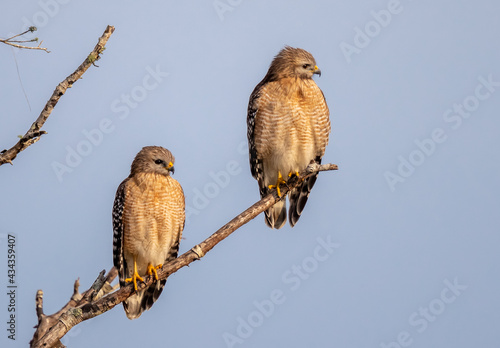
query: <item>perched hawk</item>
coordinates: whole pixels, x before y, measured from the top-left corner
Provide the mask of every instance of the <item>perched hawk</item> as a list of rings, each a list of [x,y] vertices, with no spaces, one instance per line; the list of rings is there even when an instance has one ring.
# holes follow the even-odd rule
[[[328,142],[330,130],[329,110],[322,92],[312,78],[314,74],[321,74],[313,56],[305,50],[286,46],[275,56],[265,77],[254,89],[249,100],[247,119],[250,166],[253,177],[258,181],[261,197],[266,195],[270,188],[276,187],[280,196],[279,185],[285,183],[285,179],[305,169],[312,160],[320,164]],[[300,217],[317,177],[317,174],[307,179],[289,194],[289,223],[293,227]],[[283,199],[265,212],[265,221],[270,228],[280,228],[286,223],[286,203]]]
[[[128,319],[138,318],[144,310],[148,310],[159,297],[167,280],[158,281],[157,271],[163,264],[177,258],[180,241],[185,219],[185,199],[181,185],[170,176],[174,171],[174,158],[170,151],[164,148],[156,146],[149,146],[143,148],[136,156],[131,166],[131,174],[118,186],[113,208],[113,262],[118,271],[120,286],[125,286],[127,282],[133,282],[135,290],[137,290],[137,281],[143,281],[142,276],[154,275],[156,281],[147,288],[135,293],[122,303]]]

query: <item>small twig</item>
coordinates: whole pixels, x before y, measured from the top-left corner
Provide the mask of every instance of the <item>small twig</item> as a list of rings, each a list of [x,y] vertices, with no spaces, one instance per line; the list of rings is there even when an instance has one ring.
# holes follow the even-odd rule
[[[11,41],[11,39],[21,36],[29,32],[33,32],[38,30],[37,29],[35,26],[30,26],[27,30],[19,34],[13,36],[7,39],[4,40]]]
[[[3,43],[17,48],[24,49],[29,49],[42,50],[48,53],[50,53],[51,52],[46,49],[48,48],[41,47],[42,41],[39,45],[34,47],[32,46],[19,45],[19,43],[21,43],[38,42],[38,38],[27,40],[11,40],[17,37],[21,36],[29,32],[33,32],[37,30],[37,28],[33,26],[32,25],[29,29],[22,33],[13,36],[7,39],[0,39],[0,43]]]
[[[43,337],[47,332],[58,323],[63,314],[74,309],[83,304],[87,304],[85,295],[93,293],[95,290],[94,286],[95,286],[99,279],[103,279],[108,286],[117,275],[117,270],[113,267],[105,278],[104,275],[104,271],[99,274],[98,278],[90,288],[84,292],[83,297],[79,290],[80,283],[78,278],[73,285],[73,293],[69,301],[57,312],[51,315],[47,315],[43,314],[43,290],[37,290],[36,301],[36,308],[38,320],[38,325],[35,326],[36,330],[30,344],[32,346],[37,343],[39,339]],[[58,339],[50,344],[50,348],[54,345],[61,347],[63,346]]]
[[[46,53],[50,53],[51,52],[46,49],[48,48],[41,47],[42,42],[37,46],[26,46],[13,43],[13,42],[0,39],[0,42],[17,48],[24,49],[42,50],[48,52]],[[29,42],[31,41],[27,41],[25,42]]]
[[[37,119],[23,137],[11,148],[0,153],[0,166],[6,163],[12,164],[12,160],[14,160],[19,153],[40,139],[41,134],[47,134],[41,130],[42,127],[50,115],[62,95],[64,95],[67,89],[71,87],[77,81],[78,81],[91,65],[101,57],[99,55],[102,53],[109,38],[114,31],[114,26],[108,26],[95,47],[80,66],[70,75],[59,84],[56,88]]]
[[[38,42],[38,38],[33,38],[35,39],[25,40],[14,40],[8,39],[3,41],[7,41],[13,43],[25,43],[34,42]],[[4,40],[2,39],[0,39],[0,40]]]
[[[74,286],[73,294],[72,296],[70,300],[71,300],[78,303],[82,298],[82,296],[79,291],[80,283],[79,278],[75,281]]]
[[[43,292],[42,290],[38,290],[36,296],[36,312],[38,320],[38,323],[40,323],[42,319],[44,314],[43,311]]]
[[[79,301],[78,305],[80,305],[84,303],[92,302],[97,294],[102,288],[105,284],[106,280],[105,275],[106,271],[102,270],[88,291],[85,292],[82,297],[81,301]]]
[[[288,181],[286,187],[283,187],[281,197],[277,196],[276,189],[271,190],[271,192],[242,213],[237,216],[205,240],[174,260],[166,264],[157,273],[159,280],[166,279],[173,273],[195,261],[200,259],[216,245],[223,240],[240,227],[247,223],[265,210],[286,197],[286,193],[299,185],[304,179],[321,171],[336,170],[338,169],[337,165],[331,164],[320,165],[316,164],[310,164],[298,177],[294,176]],[[134,285],[131,283],[115,292],[103,297],[96,301],[83,304],[75,308],[68,308],[66,312],[61,315],[58,320],[50,329],[45,331],[45,335],[36,335],[41,338],[38,340],[33,339],[31,343],[31,347],[51,347],[56,343],[73,327],[81,322],[92,318],[108,311],[126,299],[134,293]],[[138,292],[152,284],[153,276],[148,276],[145,280],[137,285]]]

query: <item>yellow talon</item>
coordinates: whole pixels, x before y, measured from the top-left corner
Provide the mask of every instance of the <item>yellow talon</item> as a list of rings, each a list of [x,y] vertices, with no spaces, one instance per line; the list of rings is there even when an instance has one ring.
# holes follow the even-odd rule
[[[161,264],[157,265],[156,267],[151,264],[148,264],[147,274],[150,275],[154,274],[154,275],[155,280],[159,280],[158,279],[157,271],[155,270],[162,268],[163,265]]]
[[[278,177],[276,185],[270,185],[268,186],[270,190],[271,189],[276,188],[278,196],[279,197],[281,197],[281,194],[279,186],[281,184],[286,184],[286,182],[282,176],[281,172],[279,170],[278,173]]]
[[[297,171],[293,171],[289,173],[288,176],[291,177],[293,175],[297,176],[295,177],[300,177],[299,172]]]
[[[136,261],[134,258],[134,272],[131,278],[127,278],[126,277],[125,282],[133,282],[134,284],[134,290],[137,291],[137,279],[141,280],[139,281],[144,281],[142,277],[141,278],[137,271]]]

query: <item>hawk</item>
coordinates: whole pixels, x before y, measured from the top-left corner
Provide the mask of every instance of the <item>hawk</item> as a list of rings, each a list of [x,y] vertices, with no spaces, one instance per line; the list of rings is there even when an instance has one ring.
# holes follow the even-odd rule
[[[296,175],[313,161],[319,164],[327,146],[330,130],[329,110],[324,95],[312,78],[314,74],[322,75],[313,56],[303,49],[286,46],[274,58],[265,77],[255,88],[250,96],[247,114],[247,131],[251,174],[258,182],[261,197],[265,196],[271,188],[277,188],[278,195],[280,195],[279,185],[286,183],[284,177]],[[300,217],[318,174],[304,180],[299,187],[289,192],[289,223],[293,227]],[[286,223],[286,203],[283,199],[265,212],[265,222],[269,227],[279,229]]]
[[[167,280],[158,280],[157,271],[163,264],[176,258],[185,220],[185,199],[181,185],[170,175],[174,173],[174,157],[168,149],[156,146],[146,146],[138,153],[132,163],[130,175],[120,184],[117,190],[113,207],[113,262],[118,272],[121,288],[131,281],[137,291],[137,281],[143,281],[142,276],[153,275],[155,279],[152,285],[141,291],[135,293],[123,302],[125,313],[129,319],[134,319],[139,317],[143,311],[148,310],[159,297]]]

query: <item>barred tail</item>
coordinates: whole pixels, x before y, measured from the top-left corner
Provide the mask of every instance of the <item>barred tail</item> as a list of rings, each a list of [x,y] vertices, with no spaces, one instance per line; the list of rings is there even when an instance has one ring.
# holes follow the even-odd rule
[[[129,319],[135,319],[141,316],[142,312],[150,309],[154,303],[158,298],[162,292],[166,282],[166,280],[155,281],[155,282],[147,288],[141,291],[134,294],[127,299],[123,301],[123,306],[126,314]]]
[[[269,209],[265,211],[265,222],[270,228],[274,228],[279,229],[285,225],[286,221],[286,200],[284,199],[277,203]]]
[[[304,180],[300,187],[294,189],[290,194],[289,201],[290,201],[289,214],[289,222],[292,227],[297,223],[305,206],[310,193],[316,181],[318,173]]]

